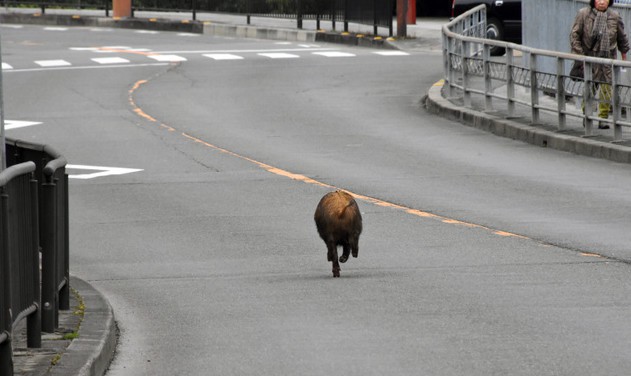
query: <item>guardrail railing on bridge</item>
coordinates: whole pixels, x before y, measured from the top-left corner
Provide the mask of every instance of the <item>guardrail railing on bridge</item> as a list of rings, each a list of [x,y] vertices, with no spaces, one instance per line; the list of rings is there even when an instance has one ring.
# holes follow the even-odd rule
[[[568,118],[578,118],[583,120],[585,136],[593,136],[593,122],[601,122],[613,126],[613,142],[622,142],[622,127],[631,128],[630,120],[622,117],[622,109],[631,107],[631,88],[624,74],[625,70],[631,67],[631,62],[585,56],[531,48],[524,46],[485,38],[486,22],[486,7],[481,5],[465,13],[443,26],[443,53],[445,85],[449,97],[461,97],[465,107],[472,107],[472,98],[476,96],[483,99],[485,111],[492,112],[497,101],[504,101],[509,118],[515,116],[518,105],[528,109],[532,123],[540,123],[542,112],[555,114],[558,120],[557,130],[562,131],[566,129]],[[598,64],[612,66],[613,82],[599,82],[592,77],[592,67]],[[608,119],[599,118],[592,113],[599,102],[606,102],[611,106],[613,116]],[[585,66],[583,78],[571,78],[569,74],[571,65],[576,61],[582,62]],[[609,98],[599,98],[595,87],[603,84],[611,84],[613,95]],[[557,68],[555,74],[536,69],[546,59],[553,60]],[[568,106],[568,98],[578,98],[584,104],[584,111],[569,111]],[[494,46],[503,47],[506,51],[505,57],[491,58],[490,49]],[[557,97],[555,105],[545,105],[543,99],[544,95]],[[525,96],[518,95],[516,88],[522,87],[529,93]]]

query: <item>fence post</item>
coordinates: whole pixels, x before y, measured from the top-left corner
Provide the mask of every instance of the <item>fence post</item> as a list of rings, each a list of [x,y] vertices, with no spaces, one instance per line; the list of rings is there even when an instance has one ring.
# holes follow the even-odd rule
[[[593,136],[592,127],[593,123],[591,117],[590,117],[593,111],[594,100],[593,97],[594,94],[592,78],[592,63],[585,61],[584,64],[584,93],[583,97],[584,107],[584,116],[585,136]]]
[[[510,118],[515,116],[515,84],[513,76],[514,64],[513,48],[506,48],[506,70],[507,78],[506,76],[507,98],[507,105],[508,117]]]
[[[492,95],[491,95],[493,91],[491,75],[491,67],[490,46],[487,44],[483,44],[483,64],[485,87],[485,111],[489,112],[493,110]]]
[[[57,325],[58,320],[57,313],[58,309],[57,272],[57,249],[55,240],[56,222],[57,215],[56,213],[55,186],[54,182],[48,181],[42,184],[42,213],[41,218],[42,222],[40,227],[42,234],[42,309],[42,330],[49,333],[53,332]]]
[[[41,337],[41,301],[40,278],[39,237],[39,230],[38,182],[33,174],[31,174],[30,187],[31,185],[31,207],[33,222],[31,235],[34,249],[33,258],[31,261],[33,276],[32,282],[33,286],[33,293],[37,304],[36,311],[30,314],[27,318],[27,346],[31,348],[39,348],[42,346]]]
[[[530,66],[531,106],[531,120],[532,124],[537,124],[540,122],[539,99],[538,90],[537,67],[537,55],[533,53],[530,53]]]
[[[303,27],[303,23],[302,4],[302,0],[296,0],[296,4],[297,22],[297,27],[298,29],[302,29]]]
[[[62,310],[70,310],[70,284],[69,261],[69,196],[68,175],[63,171],[63,184],[57,188],[62,190],[57,193],[61,195],[62,201],[61,209],[63,215],[57,220],[63,221],[64,227],[63,240],[63,248],[58,251],[63,253],[64,260],[63,267],[63,278],[65,278],[66,283],[59,292],[59,308]]]
[[[561,58],[557,58],[557,101],[558,121],[559,125],[558,129],[563,131],[566,127],[567,117],[565,113],[566,109],[565,92],[565,59]]]
[[[8,235],[8,196],[4,190],[4,187],[0,187],[0,269],[1,273],[0,280],[0,284],[2,287],[0,299],[0,316],[1,320],[0,325],[0,375],[13,375],[12,342],[11,344],[12,322],[11,299],[10,272],[10,260]],[[4,341],[1,337],[5,337]]]
[[[618,84],[621,75],[620,73],[621,67],[614,64],[612,67],[612,94],[611,99],[612,113],[612,117],[614,133],[613,142],[618,142],[622,141],[622,127],[617,123],[620,119],[621,115],[620,102],[620,98]]]
[[[192,20],[195,21],[196,19],[196,7],[197,3],[196,0],[192,0]]]
[[[348,26],[349,21],[348,20],[349,6],[348,1],[350,0],[344,0],[344,32],[348,32],[349,28],[349,24]]]

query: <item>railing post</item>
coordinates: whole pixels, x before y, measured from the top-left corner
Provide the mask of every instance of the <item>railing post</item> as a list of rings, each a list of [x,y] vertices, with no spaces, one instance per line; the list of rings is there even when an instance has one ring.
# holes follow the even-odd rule
[[[33,244],[33,256],[31,263],[33,277],[32,278],[33,292],[37,306],[35,311],[27,317],[27,346],[30,348],[39,348],[42,346],[41,337],[41,298],[39,245],[38,192],[38,182],[32,173],[30,182],[31,194],[30,200],[32,221],[31,235]]]
[[[62,190],[57,193],[61,195],[62,203],[61,208],[62,214],[58,220],[64,222],[63,248],[58,251],[63,252],[64,261],[63,265],[63,276],[65,280],[65,284],[59,292],[59,308],[62,310],[70,310],[70,284],[69,261],[69,192],[68,177],[64,169],[63,178],[63,184],[57,188]]]
[[[470,108],[472,105],[471,98],[471,94],[469,90],[469,76],[468,72],[469,68],[469,51],[470,47],[469,42],[462,41],[462,55],[461,59],[462,63],[462,76],[463,92],[463,96],[464,106]]]
[[[562,131],[566,128],[567,118],[565,113],[566,109],[565,92],[565,59],[561,58],[557,58],[557,101],[558,123],[558,130]]]
[[[531,97],[531,123],[536,124],[540,123],[539,97],[539,93],[537,73],[537,55],[534,53],[530,53],[530,75]]]
[[[42,247],[42,330],[49,333],[53,332],[57,325],[58,319],[58,307],[57,264],[57,252],[55,239],[56,223],[56,214],[55,185],[53,181],[47,181],[42,186],[42,213],[41,217]]]
[[[612,68],[612,95],[611,102],[613,111],[612,112],[612,116],[614,133],[613,142],[618,142],[622,141],[622,127],[617,123],[620,119],[621,115],[620,102],[620,98],[618,84],[621,75],[620,73],[621,67],[614,64]]]
[[[302,5],[302,1],[300,0],[296,0],[296,4],[297,22],[297,27],[298,29],[302,29],[303,28],[303,24]]]
[[[4,334],[5,340],[0,343],[0,375],[13,375],[12,342],[11,334],[12,330],[11,290],[10,279],[10,259],[8,235],[9,235],[8,224],[8,196],[4,190],[4,187],[0,187],[0,271],[2,272],[0,278],[0,284],[2,287],[0,299],[0,309],[3,309],[0,313],[0,342]]]
[[[583,97],[584,109],[584,116],[585,136],[592,136],[593,132],[593,122],[591,118],[591,115],[593,111],[594,99],[592,76],[592,63],[585,61],[584,64],[584,93]]]
[[[508,117],[510,118],[515,116],[515,84],[513,76],[514,61],[513,50],[512,48],[506,48],[506,71],[507,101],[507,105]]]
[[[196,19],[196,0],[192,0],[192,20],[195,21]]]
[[[490,46],[484,43],[483,48],[483,70],[485,86],[485,111],[490,113],[493,109],[492,98],[491,94],[493,90],[492,86],[492,82],[490,68]]]
[[[344,32],[348,32],[349,28],[348,14],[349,12],[349,6],[348,1],[350,0],[344,0]]]

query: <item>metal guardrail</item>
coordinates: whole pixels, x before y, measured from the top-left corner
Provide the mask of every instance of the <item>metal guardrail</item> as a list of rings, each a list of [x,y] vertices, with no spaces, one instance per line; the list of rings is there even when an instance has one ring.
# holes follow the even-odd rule
[[[39,249],[37,183],[34,178],[35,164],[31,161],[8,167],[0,173],[0,269],[1,273],[0,282],[2,296],[0,300],[0,327],[2,335],[0,339],[0,375],[12,375],[11,339],[14,325],[27,317],[27,346],[32,347],[41,347]]]
[[[631,107],[631,86],[625,82],[623,72],[631,67],[631,62],[578,55],[538,49],[500,41],[485,39],[486,21],[486,8],[482,5],[465,13],[443,26],[443,53],[445,84],[449,97],[462,97],[465,107],[472,107],[472,97],[476,95],[484,99],[484,111],[493,111],[494,101],[505,101],[508,117],[515,116],[517,105],[528,107],[532,123],[540,123],[542,111],[555,114],[558,119],[557,130],[562,131],[566,129],[568,117],[583,118],[585,136],[593,136],[593,122],[602,122],[612,125],[614,142],[622,142],[622,127],[631,127],[631,120],[622,118],[622,108]],[[599,98],[594,86],[607,83],[594,80],[592,76],[592,67],[597,64],[612,66],[612,99]],[[609,103],[612,109],[612,118],[602,119],[592,114],[599,101]],[[575,60],[585,63],[584,76],[582,80],[572,80],[569,75],[570,67]],[[581,99],[584,105],[584,112],[568,111],[567,106],[570,97]],[[555,74],[536,69],[546,59],[552,59],[557,67]],[[491,58],[489,49],[495,45],[507,49],[503,58]],[[555,106],[545,106],[541,98],[545,95],[553,95],[557,98]],[[530,91],[526,100],[515,93],[518,86]],[[522,55],[521,60],[515,55]]]
[[[53,149],[47,146],[6,139],[7,169],[0,173],[0,278],[0,375],[13,375],[11,341],[13,328],[23,319],[27,318],[27,347],[41,347],[41,331],[52,332],[59,326],[58,311],[70,309],[68,205],[68,178],[65,172],[66,160]]]
[[[247,16],[247,23],[250,24],[251,17],[263,17],[295,19],[297,23],[297,28],[302,29],[304,20],[315,20],[317,30],[321,26],[320,21],[330,21],[334,31],[338,22],[342,22],[344,26],[344,31],[348,31],[348,23],[353,22],[373,26],[374,35],[378,35],[379,27],[388,28],[390,37],[393,35],[393,19],[396,0],[183,0],[132,0],[132,18],[136,11],[172,12],[191,13],[193,20],[197,20],[197,13],[222,13],[242,15]],[[17,0],[0,0],[3,7],[38,7],[43,15],[49,9],[57,8],[66,9],[89,9],[104,10],[107,18],[111,9],[111,0],[47,0],[39,1]]]

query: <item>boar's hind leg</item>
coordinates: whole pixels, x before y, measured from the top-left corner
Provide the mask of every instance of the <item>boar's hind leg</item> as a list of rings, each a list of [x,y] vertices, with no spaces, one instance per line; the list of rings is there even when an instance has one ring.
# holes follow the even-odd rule
[[[327,246],[329,255],[333,265],[332,267],[333,277],[340,277],[340,268],[338,260],[337,247],[337,245],[333,242],[327,242]]]
[[[345,263],[348,259],[350,254],[350,247],[348,244],[344,244],[343,247],[343,254],[344,255],[340,256],[339,260],[341,263]]]

